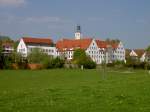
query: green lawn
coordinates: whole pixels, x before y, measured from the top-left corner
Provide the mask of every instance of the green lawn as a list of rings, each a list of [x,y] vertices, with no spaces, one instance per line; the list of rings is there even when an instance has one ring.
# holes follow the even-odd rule
[[[145,71],[139,70],[132,73],[124,71],[116,72],[118,71],[110,71],[104,76],[102,71],[98,70],[77,70],[57,69],[52,70],[41,70],[37,71],[21,70],[15,71],[17,70],[8,70],[0,71],[0,112],[150,112],[150,74],[146,73]]]

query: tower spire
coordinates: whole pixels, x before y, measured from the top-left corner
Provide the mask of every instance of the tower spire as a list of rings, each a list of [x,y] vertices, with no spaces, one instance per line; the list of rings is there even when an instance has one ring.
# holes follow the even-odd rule
[[[81,29],[80,25],[77,25],[75,35],[75,39],[81,39]]]

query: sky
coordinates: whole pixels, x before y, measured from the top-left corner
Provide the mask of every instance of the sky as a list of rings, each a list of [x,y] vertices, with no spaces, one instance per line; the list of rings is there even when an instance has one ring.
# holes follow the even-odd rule
[[[120,39],[124,44],[126,48],[132,48],[130,49],[139,48],[146,48],[150,43],[150,0],[0,0],[0,35],[5,35],[9,36],[14,39],[18,39],[24,36],[39,37],[51,37],[55,41],[62,38],[74,38],[75,29],[77,25],[81,26],[82,33],[84,37],[90,37],[98,39],[104,40],[108,38],[113,39]]]

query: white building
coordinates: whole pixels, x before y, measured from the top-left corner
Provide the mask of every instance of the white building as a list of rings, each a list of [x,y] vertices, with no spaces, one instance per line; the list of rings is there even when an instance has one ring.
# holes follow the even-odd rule
[[[4,42],[6,43],[2,43],[2,47],[3,49],[2,53],[6,56],[8,56],[13,53],[14,49],[13,44],[13,42]]]
[[[131,49],[126,49],[126,57],[129,57],[134,60],[136,61],[140,60],[138,61],[143,62],[145,61],[150,62],[150,52],[148,52],[143,49],[137,49],[129,50]]]
[[[117,43],[113,45],[112,44],[113,51],[112,56],[112,60],[126,61],[125,60],[125,49],[122,42],[118,42],[120,43]]]
[[[57,40],[56,47],[60,55],[60,56],[64,56],[66,59],[71,60],[73,59],[73,54],[75,49],[84,49],[86,53],[86,54],[90,56],[92,60],[98,64],[100,64],[105,61],[107,62],[105,63],[112,63],[110,62],[118,60],[121,61],[125,61],[125,50],[123,45],[122,42],[114,43],[116,44],[111,43],[107,43],[106,41],[97,40],[90,38],[81,38],[82,33],[81,35],[80,27],[77,27],[77,32],[75,34],[75,39],[62,39],[58,41]],[[106,55],[106,59],[105,57]]]
[[[65,39],[59,40],[56,44],[56,48],[58,49],[59,53],[64,55],[66,59],[70,60],[73,59],[73,54],[75,49],[84,49],[86,53],[86,54],[90,56],[92,60],[98,64],[100,64],[104,61],[106,61],[106,63],[112,63],[110,62],[118,60],[121,61],[125,61],[125,50],[122,43],[120,42],[116,45],[115,46],[107,44],[107,42],[99,40],[97,40],[90,38],[85,38],[81,39]],[[106,54],[106,59],[105,57]]]
[[[18,45],[17,50],[18,53],[22,54],[23,57],[27,57],[30,52],[33,52],[31,51],[35,48],[37,48],[41,49],[42,52],[47,53],[47,54],[55,57],[58,56],[57,52],[56,47],[53,46],[53,43],[51,39],[47,38],[36,38],[28,37],[24,37],[22,38],[21,38]]]

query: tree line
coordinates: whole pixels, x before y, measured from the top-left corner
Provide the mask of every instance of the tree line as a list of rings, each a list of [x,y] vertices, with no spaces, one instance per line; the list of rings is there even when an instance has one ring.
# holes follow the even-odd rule
[[[12,69],[14,64],[19,67],[17,68],[20,69],[28,69],[28,64],[39,64],[43,66],[41,67],[45,69],[58,68],[63,68],[66,64],[72,64],[77,66],[78,68],[83,67],[87,69],[91,69],[96,68],[97,65],[96,64],[88,55],[86,55],[85,51],[81,49],[77,49],[74,51],[73,58],[69,63],[68,62],[65,58],[66,57],[56,57],[50,56],[45,53],[43,53],[40,49],[36,48],[32,50],[32,51],[26,58],[22,57],[22,55],[18,53],[17,53],[16,49],[17,49],[18,42],[11,39],[10,37],[6,36],[0,36],[0,69]],[[130,57],[126,57],[126,63],[125,63],[122,61],[115,61],[111,63],[108,63],[107,66],[110,67],[120,66],[127,67],[139,68],[150,69],[150,64],[146,62],[140,62],[140,59],[134,60]],[[3,52],[3,48],[2,44],[6,42],[8,42],[13,43],[14,51],[8,56],[4,56]],[[117,43],[121,40],[115,39],[116,40],[107,39],[106,38],[106,42],[111,43]],[[146,49],[146,51],[150,52],[150,47],[149,45]],[[100,65],[103,66],[103,63]]]

